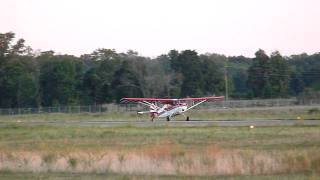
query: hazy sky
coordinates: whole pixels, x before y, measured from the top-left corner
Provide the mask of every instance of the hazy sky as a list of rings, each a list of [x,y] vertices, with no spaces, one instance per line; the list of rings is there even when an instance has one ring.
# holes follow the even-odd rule
[[[48,50],[52,49],[57,52],[78,55],[91,52],[98,48],[113,48],[120,52],[126,52],[129,48],[137,51],[142,55],[154,57],[166,53],[172,49],[182,50],[187,49],[196,50],[200,53],[212,52],[230,55],[241,55],[252,56],[260,47],[269,53],[278,49],[282,54],[287,55],[305,52],[310,53],[320,52],[320,0],[0,0],[0,33],[11,31],[19,38],[25,38],[26,44],[35,49]]]

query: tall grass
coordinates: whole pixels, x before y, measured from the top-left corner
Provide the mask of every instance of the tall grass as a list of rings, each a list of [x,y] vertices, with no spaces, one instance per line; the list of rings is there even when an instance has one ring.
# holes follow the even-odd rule
[[[208,151],[180,150],[170,147],[170,150],[163,153],[161,148],[156,151],[144,148],[127,151],[103,151],[94,153],[77,151],[67,153],[54,156],[55,160],[49,161],[43,156],[41,152],[16,152],[10,153],[10,157],[7,153],[1,153],[0,169],[18,172],[67,172],[102,173],[108,172],[132,174],[147,174],[170,175],[210,176],[227,175],[265,175],[289,173],[300,173],[307,172],[320,173],[320,156],[317,149],[301,150],[270,151],[250,150],[228,150],[222,149],[213,153],[209,149]]]

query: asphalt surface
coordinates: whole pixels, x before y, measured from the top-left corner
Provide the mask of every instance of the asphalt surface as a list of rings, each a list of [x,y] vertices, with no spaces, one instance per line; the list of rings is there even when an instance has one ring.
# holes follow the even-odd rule
[[[194,127],[217,126],[260,126],[258,127],[267,126],[294,126],[298,125],[313,126],[320,126],[320,120],[202,120],[180,121],[172,121],[168,122],[164,120],[155,120],[154,122],[148,121],[37,121],[28,121],[16,122],[18,123],[28,125],[42,125],[65,126],[82,126],[87,127],[85,126],[106,127],[120,127],[124,126],[143,127],[153,127],[157,126],[176,127]]]

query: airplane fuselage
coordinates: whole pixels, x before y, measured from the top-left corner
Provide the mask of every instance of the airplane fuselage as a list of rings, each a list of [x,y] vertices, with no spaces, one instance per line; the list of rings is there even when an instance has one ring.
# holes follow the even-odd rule
[[[157,111],[156,116],[161,118],[164,117],[170,117],[181,114],[186,111],[188,107],[187,106],[186,104],[178,104],[180,105],[175,105],[167,107],[162,108]]]

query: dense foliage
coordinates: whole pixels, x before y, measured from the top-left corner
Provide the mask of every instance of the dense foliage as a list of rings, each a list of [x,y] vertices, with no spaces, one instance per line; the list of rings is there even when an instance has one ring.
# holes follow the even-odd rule
[[[25,46],[23,38],[14,42],[15,34],[10,32],[8,33],[0,34],[0,107],[25,107],[71,105],[80,104],[99,104],[119,101],[123,97],[150,97],[175,98],[193,96],[224,95],[227,81],[229,96],[233,98],[274,98],[296,96],[302,93],[320,90],[320,52],[312,55],[303,54],[284,57],[278,52],[274,52],[269,56],[262,50],[257,51],[254,58],[249,58],[242,56],[232,57],[216,54],[199,54],[193,50],[178,51],[174,50],[153,59],[141,56],[136,52],[130,50],[126,53],[118,53],[112,49],[99,49],[89,54],[85,54],[80,57],[69,55],[59,55],[51,51],[36,53],[29,47]]]

